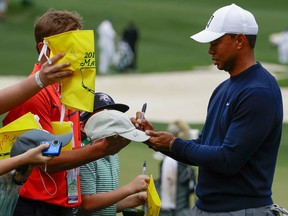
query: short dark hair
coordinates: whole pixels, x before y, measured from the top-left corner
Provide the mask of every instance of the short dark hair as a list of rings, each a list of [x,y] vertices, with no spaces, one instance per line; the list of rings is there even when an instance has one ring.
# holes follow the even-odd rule
[[[43,42],[44,37],[47,37],[65,32],[73,30],[81,29],[82,25],[82,18],[77,12],[64,10],[62,11],[58,11],[54,9],[49,9],[40,17],[36,20],[34,28],[34,32],[36,44],[36,47],[39,42]]]
[[[252,49],[255,48],[256,43],[257,35],[244,35],[247,37],[249,44]]]
[[[256,44],[257,35],[244,35],[248,40],[250,48],[254,49]],[[231,38],[233,38],[238,34],[227,34],[230,35]]]

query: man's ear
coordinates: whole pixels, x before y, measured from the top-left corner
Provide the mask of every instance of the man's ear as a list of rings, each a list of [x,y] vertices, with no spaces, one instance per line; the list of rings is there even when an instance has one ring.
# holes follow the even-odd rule
[[[36,47],[39,54],[40,54],[41,51],[44,44],[42,43],[44,42],[39,42]]]
[[[37,49],[38,54],[40,54],[41,51],[44,45],[44,43],[43,42],[39,42],[36,47]],[[50,50],[48,46],[47,48],[46,54],[49,58],[50,54]]]
[[[240,34],[239,33],[236,37],[237,48],[240,49],[242,48],[247,40],[248,39],[244,36],[246,35]]]

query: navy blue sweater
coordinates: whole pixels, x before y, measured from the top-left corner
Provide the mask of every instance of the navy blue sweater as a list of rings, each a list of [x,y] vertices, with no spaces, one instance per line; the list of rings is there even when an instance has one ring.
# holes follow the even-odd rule
[[[171,148],[171,152],[166,154],[182,162],[199,166],[198,184],[196,192],[199,199],[196,204],[199,209],[211,212],[219,212],[234,211],[242,209],[259,207],[272,204],[271,190],[277,155],[281,137],[283,116],[282,98],[280,89],[274,77],[258,63],[235,77],[231,77],[219,85],[214,91],[210,99],[207,114],[206,122],[198,139],[189,141],[177,138]]]

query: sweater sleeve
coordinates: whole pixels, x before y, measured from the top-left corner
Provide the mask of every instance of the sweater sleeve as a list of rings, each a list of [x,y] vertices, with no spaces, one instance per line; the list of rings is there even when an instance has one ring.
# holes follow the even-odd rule
[[[194,140],[185,140],[177,138],[171,148],[172,153],[171,154],[172,157],[188,164],[203,166],[212,169],[217,172],[229,174],[233,174],[237,172],[259,148],[262,143],[273,130],[275,119],[279,110],[274,106],[275,98],[270,90],[265,88],[257,88],[253,89],[248,89],[242,93],[233,109],[233,117],[227,129],[227,132],[222,143],[199,143]]]

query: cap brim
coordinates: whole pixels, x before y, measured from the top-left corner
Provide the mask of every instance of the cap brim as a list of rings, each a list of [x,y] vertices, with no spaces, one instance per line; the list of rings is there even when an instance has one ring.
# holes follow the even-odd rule
[[[213,41],[219,38],[225,34],[226,33],[218,33],[210,31],[205,29],[205,30],[202,31],[198,33],[191,36],[190,38],[191,38],[196,41],[202,43],[208,43]]]
[[[81,115],[80,116],[80,120],[82,121],[86,119],[87,117],[88,116],[94,112],[98,111],[99,110],[111,108],[112,109],[120,111],[124,113],[129,110],[130,107],[129,106],[124,104],[120,104],[116,103],[116,104],[107,105],[103,106],[98,106],[97,109],[96,109],[92,112],[91,113],[87,112],[86,112]]]
[[[118,134],[121,136],[132,141],[141,142],[147,141],[150,137],[151,136],[146,135],[145,132],[141,131],[137,129],[134,129],[134,130],[124,133]]]
[[[71,141],[72,137],[72,133],[66,133],[68,134],[64,134],[55,136],[55,140],[56,139],[62,143],[62,147],[65,146]]]
[[[112,105],[108,105],[100,107],[99,107],[95,110],[94,111],[100,110],[101,109],[112,108],[112,109],[120,111],[124,113],[129,110],[129,106],[124,104],[110,104]]]

